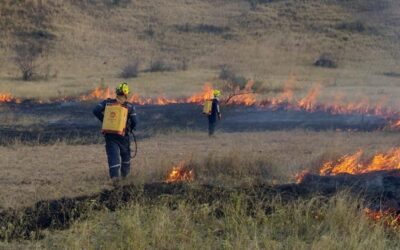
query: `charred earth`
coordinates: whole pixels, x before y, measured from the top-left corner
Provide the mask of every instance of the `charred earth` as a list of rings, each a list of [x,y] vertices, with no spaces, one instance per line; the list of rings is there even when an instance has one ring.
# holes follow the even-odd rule
[[[17,141],[39,143],[47,143],[61,140],[81,144],[96,143],[101,141],[100,124],[92,114],[92,108],[97,104],[89,102],[72,102],[41,104],[25,102],[20,104],[10,103],[1,104],[0,113],[3,117],[11,116],[16,118],[0,126],[0,144],[5,145],[12,141]],[[345,130],[370,131],[382,129],[386,126],[388,121],[381,116],[356,114],[333,114],[323,111],[313,112],[278,109],[273,110],[252,106],[226,106],[223,110],[223,119],[218,127],[225,132],[234,132],[299,129],[324,130]],[[146,105],[137,107],[139,119],[138,136],[140,138],[152,136],[156,132],[162,132],[174,130],[194,130],[205,131],[207,127],[207,121],[205,116],[201,114],[201,106],[196,104],[170,104],[166,105]],[[18,122],[26,116],[33,117],[42,122],[25,122]]]

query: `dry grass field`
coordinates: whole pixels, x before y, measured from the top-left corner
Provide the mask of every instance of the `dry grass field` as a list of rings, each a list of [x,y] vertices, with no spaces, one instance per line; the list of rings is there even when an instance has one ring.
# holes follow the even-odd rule
[[[261,81],[269,88],[281,87],[291,76],[295,76],[301,91],[316,83],[327,87],[326,96],[332,95],[335,91],[341,91],[350,97],[357,96],[379,99],[383,96],[396,99],[400,82],[399,74],[398,15],[400,9],[398,1],[388,0],[377,3],[373,1],[279,1],[251,6],[251,2],[263,2],[242,0],[228,1],[183,0],[171,1],[154,0],[150,1],[119,1],[114,4],[110,1],[57,1],[20,1],[26,3],[20,5],[4,2],[2,11],[15,25],[9,25],[6,18],[0,26],[8,35],[2,38],[3,45],[0,49],[0,92],[10,92],[17,96],[46,98],[52,96],[76,95],[92,89],[102,83],[111,86],[122,80],[119,76],[124,66],[134,60],[139,61],[139,70],[146,71],[152,62],[160,60],[175,70],[168,72],[150,73],[140,72],[137,78],[128,79],[135,92],[148,96],[164,93],[168,96],[186,96],[191,94],[207,80],[215,81],[221,65],[228,65],[244,76]],[[18,81],[19,73],[13,62],[13,50],[7,48],[14,42],[12,34],[22,29],[31,32],[44,29],[55,37],[47,55],[39,60],[38,73],[48,75],[47,80],[40,79],[30,82]],[[339,67],[333,69],[314,68],[313,63],[323,53],[331,54]],[[38,18],[28,14],[36,8],[44,8],[45,24],[34,26]],[[16,11],[22,8],[28,12],[25,16]],[[182,71],[182,64],[186,64],[188,70]]]
[[[133,162],[133,170],[132,177],[126,182],[138,184],[163,181],[173,166],[183,160],[195,166],[196,182],[200,183],[231,186],[259,181],[274,184],[295,182],[295,175],[305,169],[317,169],[325,161],[335,159],[345,154],[353,153],[361,148],[370,155],[379,151],[385,151],[393,147],[399,146],[399,135],[391,133],[379,132],[364,133],[332,132],[298,131],[279,132],[229,133],[219,134],[217,138],[210,140],[205,133],[193,132],[181,132],[155,136],[139,142],[139,155]],[[1,147],[0,178],[0,200],[3,208],[10,207],[23,207],[28,206],[39,200],[81,195],[100,191],[104,188],[110,188],[112,183],[108,181],[108,173],[104,145],[68,145],[61,143],[47,146],[29,146],[16,144],[8,147]]]
[[[20,98],[47,100],[58,97],[80,96],[99,86],[114,87],[119,81],[128,81],[133,93],[147,96],[187,97],[201,90],[205,81],[222,88],[221,70],[225,65],[237,76],[262,82],[262,96],[278,95],[288,86],[293,87],[295,96],[302,97],[314,86],[322,86],[317,102],[330,103],[338,98],[371,108],[383,101],[390,109],[399,110],[400,82],[400,2],[396,0],[328,0],[324,1],[266,0],[81,0],[52,1],[48,0],[2,0],[0,6],[0,94],[7,93]],[[0,241],[0,249],[390,249],[399,249],[399,230],[370,220],[363,210],[363,201],[346,192],[339,193],[331,197],[316,196],[285,201],[278,195],[267,200],[255,200],[250,210],[246,202],[247,194],[241,191],[204,203],[200,198],[165,195],[153,199],[141,196],[114,211],[99,209],[79,218],[64,230],[45,229],[43,237],[28,233],[32,238]],[[189,187],[210,186],[231,189],[235,187],[294,183],[296,174],[304,170],[315,171],[325,162],[363,149],[366,157],[399,146],[400,135],[393,131],[353,132],[327,130],[319,131],[301,129],[257,132],[219,132],[215,138],[209,138],[205,132],[177,129],[178,131],[158,131],[139,141],[139,152],[132,165],[132,175],[120,184],[140,187],[147,183],[162,183],[173,167],[183,161],[194,170],[194,178]],[[5,220],[4,213],[34,207],[38,201],[97,194],[103,190],[114,190],[116,184],[109,180],[104,144],[70,143],[66,140],[48,143],[22,142],[17,139],[8,145],[0,147],[0,226]],[[38,127],[69,120],[68,114],[50,114],[37,103],[37,113],[29,113],[29,101],[22,116],[13,105],[0,105],[0,128],[33,131]],[[37,53],[33,62],[33,74],[29,80],[22,80],[21,62],[29,62],[31,54]],[[322,57],[327,57],[337,65],[333,67],[317,67],[313,64]],[[126,67],[137,63],[137,76],[125,77],[121,74]],[[0,228],[0,238],[7,234],[4,228]],[[17,227],[22,220],[6,228]],[[74,117],[69,117],[74,121],[82,121]],[[367,98],[371,103],[361,102]]]
[[[397,249],[399,237],[397,232],[388,232],[380,225],[373,225],[360,210],[358,202],[346,195],[331,198],[327,204],[317,198],[310,201],[299,201],[290,205],[283,204],[278,200],[270,202],[275,212],[267,217],[261,207],[253,216],[247,215],[243,198],[239,194],[221,206],[193,205],[182,202],[177,204],[177,208],[171,211],[168,207],[167,202],[154,206],[133,205],[114,214],[106,213],[101,213],[87,222],[79,223],[70,230],[50,236],[46,241],[28,245],[28,247],[46,248],[93,249],[107,249],[111,248],[122,249],[186,249],[190,248],[203,249],[352,249]],[[219,219],[211,212],[217,208],[222,210],[223,216]]]
[[[385,229],[383,225],[369,220],[360,207],[359,201],[349,194],[343,193],[330,198],[328,202],[322,197],[295,201],[289,204],[283,203],[278,196],[269,202],[274,212],[265,215],[260,201],[254,215],[246,214],[245,196],[239,193],[226,201],[207,204],[178,200],[175,210],[170,208],[174,198],[162,197],[148,204],[144,197],[115,212],[99,211],[89,214],[89,218],[75,222],[70,230],[62,231],[46,231],[44,240],[16,241],[0,244],[0,248],[9,249],[111,249],[177,249],[184,249],[190,247],[205,249],[225,248],[230,249],[323,249],[396,249],[398,245],[398,232]],[[139,142],[139,154],[133,165],[133,175],[123,183],[139,184],[163,181],[173,165],[183,160],[192,165],[195,172],[195,181],[190,185],[207,184],[228,187],[259,183],[276,184],[294,182],[295,174],[304,169],[317,169],[323,162],[362,148],[370,155],[378,151],[385,151],[398,145],[398,134],[380,132],[364,133],[293,131],[264,133],[224,133],[211,140],[204,134],[196,132],[182,132],[156,136]],[[68,145],[58,143],[53,145],[37,146],[14,145],[0,148],[1,162],[0,197],[3,208],[11,207],[16,208],[31,206],[35,201],[66,196],[72,197],[112,188],[112,184],[108,181],[105,155],[103,145]],[[223,217],[216,216],[211,212],[216,210],[223,212]]]
[[[178,203],[176,209],[171,210],[168,205],[168,201],[162,200],[156,205],[145,205],[135,204],[114,213],[104,212],[95,213],[86,221],[75,224],[70,230],[48,234],[45,240],[33,242],[17,242],[13,245],[7,244],[0,244],[0,248],[9,249],[122,249],[247,249],[386,249],[397,249],[399,237],[397,232],[388,232],[382,225],[372,224],[359,208],[359,203],[352,198],[345,194],[332,198],[326,203],[317,198],[310,201],[298,201],[290,205],[284,205],[279,200],[271,201],[271,206],[276,211],[267,217],[260,207],[252,217],[247,215],[243,199],[239,194],[223,205],[195,205],[182,202]],[[219,218],[213,214],[214,209],[219,209],[224,215]]]

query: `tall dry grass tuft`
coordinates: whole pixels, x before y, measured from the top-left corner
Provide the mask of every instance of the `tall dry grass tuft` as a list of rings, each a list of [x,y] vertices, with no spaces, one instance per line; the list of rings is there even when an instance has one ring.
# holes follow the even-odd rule
[[[44,248],[57,248],[61,246],[68,249],[188,249],[318,249],[395,249],[400,247],[398,234],[385,230],[380,224],[375,224],[367,219],[360,207],[360,202],[354,199],[348,194],[340,194],[327,200],[321,197],[284,203],[277,197],[270,201],[267,209],[264,202],[256,201],[250,210],[246,197],[241,193],[231,195],[226,201],[215,201],[209,205],[199,202],[174,201],[167,197],[151,204],[135,203],[126,208],[115,213],[103,213],[92,215],[88,222],[78,223],[70,230],[61,234],[51,235],[42,243]]]
[[[278,164],[269,154],[254,154],[241,152],[237,150],[234,150],[223,154],[217,154],[209,153],[204,159],[200,159],[192,162],[196,177],[196,180],[202,183],[207,183],[217,185],[231,186],[249,183],[269,182],[276,178],[280,177],[280,173],[276,171]]]

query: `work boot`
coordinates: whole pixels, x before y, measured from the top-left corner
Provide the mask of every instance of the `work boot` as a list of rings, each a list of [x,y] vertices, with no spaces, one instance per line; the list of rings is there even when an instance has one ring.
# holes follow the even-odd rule
[[[130,172],[130,167],[126,167],[128,168],[121,168],[121,174],[122,178],[127,178],[125,177],[129,176]]]
[[[122,165],[118,164],[116,165],[112,165],[114,166],[109,167],[109,174],[111,179],[120,177],[120,169],[121,167],[120,166]]]
[[[112,186],[115,188],[117,188],[121,186],[121,179],[120,177],[116,177],[111,179],[112,183]]]

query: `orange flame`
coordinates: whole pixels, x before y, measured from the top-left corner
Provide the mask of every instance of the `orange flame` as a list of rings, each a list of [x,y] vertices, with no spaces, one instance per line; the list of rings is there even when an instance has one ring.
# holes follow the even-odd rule
[[[291,103],[294,98],[294,92],[292,88],[292,87],[294,79],[295,78],[291,79],[287,82],[286,82],[284,86],[283,91],[278,97],[275,97],[270,100],[270,102],[272,106],[276,106],[280,105],[284,103]]]
[[[10,103],[14,102],[15,103],[19,103],[21,102],[20,99],[14,97],[9,93],[0,93],[0,103]]]
[[[255,105],[275,110],[279,108],[289,110],[304,110],[309,112],[320,111],[329,112],[335,114],[348,114],[352,113],[380,115],[386,118],[395,118],[400,117],[400,111],[394,112],[383,106],[387,99],[383,98],[373,107],[367,98],[357,103],[345,103],[341,95],[335,96],[333,104],[323,104],[318,102],[318,97],[321,92],[321,87],[317,85],[311,88],[307,94],[301,98],[296,98],[292,87],[294,78],[292,78],[285,84],[283,92],[279,95],[274,97],[257,101],[257,94],[252,91],[254,81],[250,80],[243,90],[236,89],[232,90],[233,94],[229,100],[229,104],[250,106]],[[206,83],[203,88],[202,92],[196,93],[186,98],[175,99],[163,96],[159,96],[155,98],[146,98],[137,94],[133,94],[128,101],[143,105],[147,104],[160,105],[164,105],[178,103],[190,103],[201,104],[204,100],[212,98],[213,87],[210,83]],[[104,99],[113,97],[114,93],[109,87],[97,87],[90,93],[80,96],[77,100],[86,101]],[[9,94],[0,94],[0,102],[12,102],[18,100]],[[61,101],[76,100],[76,98],[70,97],[63,97],[65,98],[53,99],[50,101]],[[400,128],[400,120],[391,124],[391,128]]]
[[[4,93],[0,93],[0,102],[11,102],[13,99],[11,95],[12,94]]]
[[[374,211],[368,208],[364,208],[364,212],[368,218],[376,222],[382,222],[385,227],[389,227],[395,229],[400,229],[400,216],[398,213],[397,215],[395,211],[388,210],[384,210]]]
[[[93,91],[86,95],[83,95],[79,97],[79,100],[83,101],[94,100],[105,99],[113,97],[114,93],[115,92],[111,91],[109,87],[96,87]]]
[[[164,96],[158,96],[155,98],[147,98],[137,94],[132,94],[128,101],[141,105],[151,104],[154,105],[164,105],[180,103],[199,103],[197,104],[203,103],[204,100],[212,98],[213,89],[210,84],[206,83],[203,88],[203,91],[195,94],[187,98],[179,99],[168,98]],[[111,98],[115,95],[114,91],[111,91],[109,87],[98,87],[88,94],[80,96],[79,100],[83,101],[96,100]]]
[[[398,120],[391,122],[391,124],[389,126],[390,128],[395,129],[400,128],[400,120]]]
[[[306,96],[300,100],[299,100],[297,104],[299,108],[308,111],[315,111],[316,103],[317,103],[316,101],[320,91],[320,86],[314,86],[314,87],[310,89],[310,90]]]
[[[243,90],[238,89],[234,90],[233,96],[229,101],[230,104],[240,105],[251,106],[256,104],[256,96],[252,89],[253,85],[254,85],[254,81],[250,80],[251,81],[248,81]]]
[[[388,170],[395,170],[400,169],[400,148],[394,148],[385,153],[379,153],[370,158],[370,159],[366,161],[362,161],[363,151],[359,150],[355,153],[350,155],[346,155],[335,161],[330,161],[323,164],[319,171],[320,175],[334,175],[346,173],[351,174],[359,174],[371,172],[375,171]]]
[[[184,182],[189,182],[193,181],[193,170],[189,170],[185,165],[185,163],[186,162],[182,161],[177,164],[177,165],[173,167],[171,171],[168,175],[165,181],[167,183],[179,182],[186,181]]]
[[[365,114],[381,116],[388,120],[388,127],[394,129],[400,129],[400,111],[395,111],[391,110],[384,105],[388,98],[382,98],[375,105],[371,105],[370,101],[366,97],[362,101],[351,103],[345,103],[342,93],[335,95],[333,103],[322,103],[317,101],[322,90],[320,85],[313,86],[303,97],[296,97],[293,90],[293,83],[296,79],[292,76],[285,85],[282,93],[276,96],[262,99],[252,90],[254,82],[250,79],[243,90],[235,89],[231,90],[231,96],[226,97],[225,103],[235,105],[256,106],[266,108],[272,110],[301,110],[309,112],[323,111],[333,114]],[[206,100],[212,98],[213,88],[210,83],[206,83],[202,91],[185,98],[168,98],[162,95],[154,98],[144,97],[134,93],[129,99],[130,102],[142,105],[150,104],[153,105],[164,105],[180,103],[186,103],[201,104]],[[114,91],[107,87],[97,87],[91,92],[77,98],[71,97],[58,98],[49,100],[51,102],[60,102],[78,100],[83,101],[98,100],[114,97]],[[0,102],[21,102],[20,99],[15,98],[6,93],[0,94]],[[43,103],[43,101],[35,100],[39,103]]]
[[[302,183],[305,177],[310,174],[310,171],[306,170],[304,170],[301,172],[296,174],[295,179],[296,179],[296,183],[300,184],[301,183]]]
[[[164,96],[158,96],[155,98],[146,98],[137,94],[133,94],[129,99],[130,102],[135,103],[141,105],[151,104],[152,105],[164,105],[180,103],[187,103],[202,104],[205,100],[213,98],[213,88],[210,83],[206,83],[203,88],[203,91],[196,93],[191,96],[184,98],[178,99],[168,98]],[[114,96],[114,92],[108,87],[98,87],[88,94],[80,96],[79,100],[83,101],[96,100],[111,98]],[[236,96],[232,99],[232,104],[253,105],[255,102],[255,96],[252,92],[244,95]],[[244,91],[249,91],[254,83],[251,80],[246,86]]]
[[[316,85],[311,88],[305,96],[301,98],[297,98],[294,94],[293,87],[294,78],[290,78],[285,85],[282,93],[274,97],[261,100],[257,100],[257,95],[252,89],[254,81],[250,80],[243,90],[235,89],[231,95],[225,99],[225,103],[233,105],[255,106],[262,107],[273,110],[281,109],[286,110],[301,110],[309,112],[323,111],[333,114],[365,114],[381,116],[388,120],[388,128],[395,129],[400,129],[400,111],[393,111],[383,106],[387,98],[382,98],[375,106],[371,105],[367,97],[356,103],[346,103],[341,93],[335,95],[333,103],[329,104],[323,104],[318,102],[318,97],[321,92],[321,85]],[[213,88],[210,83],[206,83],[202,91],[185,98],[168,98],[161,95],[154,98],[144,97],[134,93],[128,100],[139,105],[164,105],[182,103],[202,104],[204,101],[213,97]],[[88,94],[80,96],[78,100],[85,101],[105,99],[114,97],[114,92],[108,87],[98,87]],[[20,101],[4,93],[1,97],[0,102]],[[64,98],[51,101],[61,101],[76,100],[70,96]]]
[[[328,112],[332,114],[363,114],[376,115],[392,119],[400,116],[400,111],[393,111],[384,106],[388,99],[386,97],[382,98],[373,106],[367,97],[355,103],[347,103],[344,101],[343,94],[339,93],[335,95],[333,103],[321,103],[317,101],[322,89],[320,85],[316,85],[310,89],[306,95],[302,98],[296,98],[292,89],[292,81],[289,81],[285,86],[282,93],[278,96],[262,100],[256,103],[256,105],[274,110],[278,109],[291,110],[303,110],[309,112],[314,112],[319,111]],[[394,124],[392,122],[392,128],[400,128],[400,120]]]
[[[213,97],[213,88],[211,84],[210,83],[206,83],[203,88],[203,91],[199,93],[197,93],[185,99],[184,98],[184,102],[189,103],[203,103],[205,100],[214,98]]]

